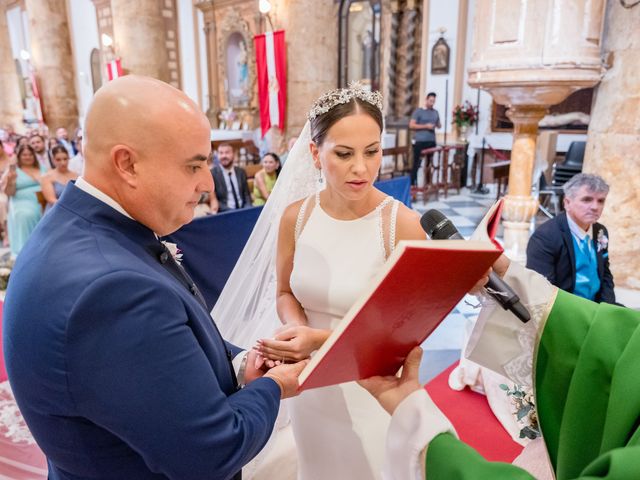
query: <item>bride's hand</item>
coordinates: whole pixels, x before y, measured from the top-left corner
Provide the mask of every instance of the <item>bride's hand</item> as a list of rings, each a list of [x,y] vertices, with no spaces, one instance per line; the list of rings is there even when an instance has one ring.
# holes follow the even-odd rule
[[[264,357],[269,360],[282,362],[291,361],[299,361],[308,358],[312,352],[318,349],[328,337],[331,332],[330,330],[316,329],[306,326],[298,326],[283,327],[278,331],[273,339],[266,339],[258,340],[258,345],[254,348]]]

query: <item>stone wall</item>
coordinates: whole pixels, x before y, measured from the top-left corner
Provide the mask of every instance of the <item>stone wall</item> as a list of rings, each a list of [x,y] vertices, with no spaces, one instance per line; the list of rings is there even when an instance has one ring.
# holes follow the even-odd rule
[[[286,132],[288,136],[297,135],[306,122],[306,115],[313,102],[324,92],[337,87],[338,77],[338,4],[332,0],[281,0],[277,2],[278,28],[284,28],[286,32],[288,89]]]
[[[0,45],[3,45],[0,49],[0,128],[11,127],[22,134],[23,129],[22,118],[23,116],[19,83],[19,79],[10,46],[10,40],[6,13],[6,0],[0,1]]]
[[[617,2],[608,2],[605,26],[603,52],[611,65],[597,89],[595,103],[592,112],[585,158],[584,171],[601,175],[611,187],[601,222],[606,225],[610,233],[610,247],[611,265],[616,285],[640,290],[640,222],[637,217],[640,210],[640,109],[640,56],[640,5],[629,9],[624,8]]]
[[[78,125],[78,114],[74,76],[75,72],[72,54],[66,3],[64,0],[26,0],[26,9],[29,20],[29,32],[31,45],[32,63],[35,69],[41,96],[43,100],[43,113],[45,121],[52,131],[60,127],[66,128],[72,136],[73,131]]]

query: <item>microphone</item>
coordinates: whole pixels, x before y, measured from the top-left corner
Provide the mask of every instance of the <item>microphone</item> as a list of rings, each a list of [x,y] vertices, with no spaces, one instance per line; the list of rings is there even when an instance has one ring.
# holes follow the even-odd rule
[[[503,309],[511,311],[518,319],[525,323],[530,320],[530,315],[528,311],[522,304],[518,296],[496,273],[492,271],[489,276],[488,282],[485,286],[488,293],[500,304]],[[450,220],[443,214],[437,210],[431,209],[422,216],[420,222],[422,227],[431,239],[435,240],[458,239],[464,239]]]

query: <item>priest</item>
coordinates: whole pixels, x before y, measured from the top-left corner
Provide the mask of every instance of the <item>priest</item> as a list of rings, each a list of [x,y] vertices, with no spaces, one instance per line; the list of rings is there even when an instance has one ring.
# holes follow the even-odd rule
[[[537,273],[509,261],[503,256],[493,267],[517,293],[532,315],[531,321],[524,325],[511,314],[494,305],[488,305],[483,308],[465,353],[472,360],[521,384],[534,386],[539,426],[556,479],[589,479],[628,480],[640,478],[640,365],[640,312],[607,304],[598,304],[558,289]],[[387,441],[386,479],[534,479],[529,473],[511,464],[488,462],[470,447],[459,440],[452,425],[432,401],[417,379],[421,350],[417,346],[407,358],[401,377],[374,377],[361,382],[392,415]]]

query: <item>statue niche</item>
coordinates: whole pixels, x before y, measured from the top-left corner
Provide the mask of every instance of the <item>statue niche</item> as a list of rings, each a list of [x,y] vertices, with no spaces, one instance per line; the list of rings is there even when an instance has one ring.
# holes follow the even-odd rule
[[[225,103],[224,108],[243,109],[250,109],[254,95],[255,79],[255,56],[253,42],[253,36],[246,22],[235,12],[231,12],[224,18],[221,28],[221,34],[222,40],[219,44],[218,52],[219,66],[221,70],[220,76],[223,81]]]

